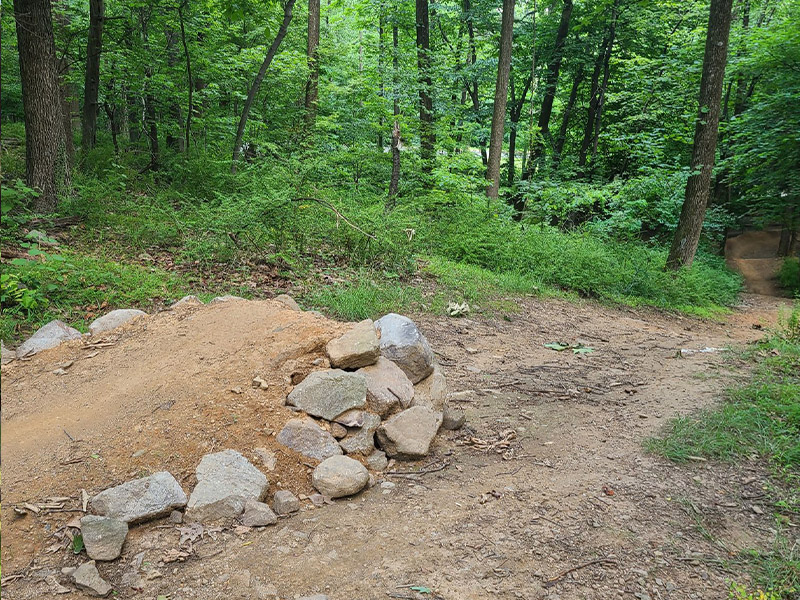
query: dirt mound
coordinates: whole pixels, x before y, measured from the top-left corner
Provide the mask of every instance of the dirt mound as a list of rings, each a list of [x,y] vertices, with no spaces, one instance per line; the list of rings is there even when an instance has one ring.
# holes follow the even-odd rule
[[[122,481],[167,469],[188,489],[193,488],[195,467],[204,454],[228,448],[236,449],[256,464],[262,464],[254,448],[267,448],[277,455],[277,467],[269,474],[271,493],[283,487],[297,493],[312,493],[308,477],[312,462],[276,443],[274,436],[293,414],[283,403],[289,390],[310,371],[326,364],[325,344],[343,333],[347,326],[308,312],[295,311],[276,301],[235,301],[206,305],[188,305],[143,319],[87,343],[77,340],[4,367],[2,382],[3,537],[2,542],[3,567],[10,572],[29,563],[36,552],[47,546],[47,531],[33,526],[30,518],[16,518],[12,505],[57,496],[80,497],[81,487],[91,494]],[[51,514],[50,532],[75,515],[69,512]],[[254,388],[251,384],[256,375],[267,381],[267,389]]]
[[[781,230],[763,230],[761,231],[747,231],[726,240],[725,251],[726,261],[729,267],[740,273],[744,278],[746,287],[751,293],[779,297],[784,295],[777,281],[777,273],[782,263],[782,258],[777,257],[781,234]]]

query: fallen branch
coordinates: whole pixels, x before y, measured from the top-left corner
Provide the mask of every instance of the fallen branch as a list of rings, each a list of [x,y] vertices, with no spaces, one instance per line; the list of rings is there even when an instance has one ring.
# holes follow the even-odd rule
[[[369,238],[375,241],[379,240],[373,235],[368,233],[347,219],[334,205],[327,201],[320,199],[309,197],[302,197],[293,199],[294,202],[315,202],[324,206],[336,214],[338,218],[339,218],[352,228]]]
[[[422,469],[418,471],[393,471],[385,472],[384,475],[395,475],[399,476],[408,475],[424,475],[430,473],[438,472],[443,470],[450,465],[450,461],[446,461],[439,466],[426,469]]]
[[[609,564],[616,564],[616,561],[608,558],[600,558],[576,566],[568,569],[558,574],[558,575],[543,582],[543,587],[547,588],[551,587],[557,583],[570,573],[598,564],[608,563]]]

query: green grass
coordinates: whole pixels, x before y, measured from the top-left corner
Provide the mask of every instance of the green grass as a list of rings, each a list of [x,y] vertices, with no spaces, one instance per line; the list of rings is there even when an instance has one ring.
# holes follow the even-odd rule
[[[375,319],[389,312],[400,312],[418,310],[422,307],[422,297],[418,289],[404,284],[378,281],[363,273],[360,278],[350,282],[322,287],[316,287],[311,293],[304,296],[304,302],[324,311],[338,318],[350,321],[356,321],[368,318]]]

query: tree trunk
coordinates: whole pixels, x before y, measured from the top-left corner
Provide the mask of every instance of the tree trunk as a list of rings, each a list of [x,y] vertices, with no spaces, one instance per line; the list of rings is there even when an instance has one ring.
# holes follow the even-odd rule
[[[73,107],[77,105],[76,96],[73,84],[68,81],[69,71],[69,66],[65,58],[62,57],[58,62],[58,68],[57,68],[61,98],[62,121],[63,123],[66,155],[67,159],[67,168],[71,171],[74,164],[75,152],[73,130]]]
[[[585,75],[583,68],[574,79],[568,100],[563,113],[562,122],[560,127],[558,136],[555,143],[553,155],[553,162],[554,168],[558,168],[565,143],[570,119],[576,103],[579,88]]]
[[[393,47],[392,64],[393,110],[394,121],[391,144],[392,164],[392,169],[388,197],[384,212],[390,212],[394,207],[396,203],[396,195],[399,187],[400,163],[399,92],[398,82],[399,78],[398,37],[398,28],[395,14],[392,30]]]
[[[431,63],[429,36],[429,17],[428,0],[416,0],[416,37],[420,106],[420,136],[422,169],[424,173],[429,175],[432,171],[435,160],[435,134],[433,125],[434,119],[432,97],[432,86]]]
[[[84,102],[82,116],[82,147],[85,152],[96,145],[96,127],[99,108],[98,100],[100,71],[100,61],[102,49],[102,37],[104,21],[104,0],[89,0],[90,18],[87,46],[86,67],[84,91]]]
[[[489,154],[486,177],[489,182],[487,189],[487,197],[491,199],[497,199],[499,190],[499,173],[504,134],[505,117],[511,61],[514,15],[514,0],[503,0],[500,46],[492,123],[490,138]]]
[[[309,130],[313,128],[316,117],[318,97],[319,59],[320,19],[320,0],[309,0],[308,5],[307,61],[308,61],[309,74],[306,86],[305,102],[306,118],[306,124]]]
[[[385,51],[384,42],[384,6],[382,2],[379,7],[378,38],[378,54],[377,58],[378,66],[379,88],[378,95],[380,99],[379,104],[379,124],[376,142],[379,151],[383,151],[383,138],[384,116],[383,101],[385,94],[384,74],[383,61]]]
[[[39,192],[32,205],[37,212],[45,213],[55,211],[58,201],[58,193],[70,186],[70,178],[56,61],[50,0],[13,0],[18,44],[20,76],[22,91],[26,139],[26,179],[29,186]]]
[[[232,173],[236,173],[236,164],[240,157],[242,148],[242,142],[247,121],[252,104],[268,69],[282,41],[285,36],[292,17],[292,10],[296,0],[286,0],[284,7],[284,15],[283,20],[277,34],[270,47],[251,87],[244,105],[237,129],[236,137],[233,150],[232,169]]]
[[[112,141],[115,154],[119,155],[118,134],[118,126],[116,114],[117,112],[116,108],[111,107],[108,102],[104,102],[103,107],[108,119],[112,136]]]
[[[687,182],[683,206],[666,264],[667,269],[676,270],[683,266],[691,267],[698,245],[710,192],[711,175],[714,163],[720,113],[720,105],[726,62],[731,21],[732,0],[711,0],[706,43],[700,87],[699,104],[691,161],[691,174]]]
[[[195,84],[193,79],[191,67],[191,61],[186,39],[184,17],[183,11],[188,0],[185,0],[178,8],[179,20],[182,44],[184,51],[187,75],[188,101],[187,115],[185,127],[185,140],[184,144],[188,156],[190,149],[191,122],[194,110],[193,99],[193,93]]]
[[[548,70],[545,81],[544,97],[537,125],[538,129],[538,134],[529,165],[529,169],[533,168],[534,161],[543,154],[545,143],[551,143],[551,136],[549,128],[562,60],[564,52],[564,48],[568,33],[573,4],[572,0],[564,0],[560,23],[557,31],[553,53],[548,65]]]
[[[169,112],[171,119],[167,132],[166,139],[167,147],[176,152],[183,152],[184,148],[185,137],[182,135],[175,136],[175,129],[176,125],[178,129],[177,133],[182,133],[183,123],[180,104],[173,98],[169,105]],[[174,68],[178,64],[177,45],[177,32],[172,27],[168,27],[165,33],[167,45],[167,64],[170,69]]]

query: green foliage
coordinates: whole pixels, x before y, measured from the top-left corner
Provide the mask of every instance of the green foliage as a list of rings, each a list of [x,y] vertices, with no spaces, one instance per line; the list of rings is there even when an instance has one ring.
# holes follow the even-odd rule
[[[369,273],[363,273],[356,281],[331,286],[316,288],[306,299],[314,306],[325,310],[335,317],[350,321],[356,321],[368,318],[375,319],[389,312],[399,312],[415,310],[420,306],[421,296],[417,289],[403,284],[378,282],[371,278]]]
[[[796,296],[800,297],[800,259],[793,257],[786,257],[783,262],[778,274],[778,279],[782,287],[788,292]]]

